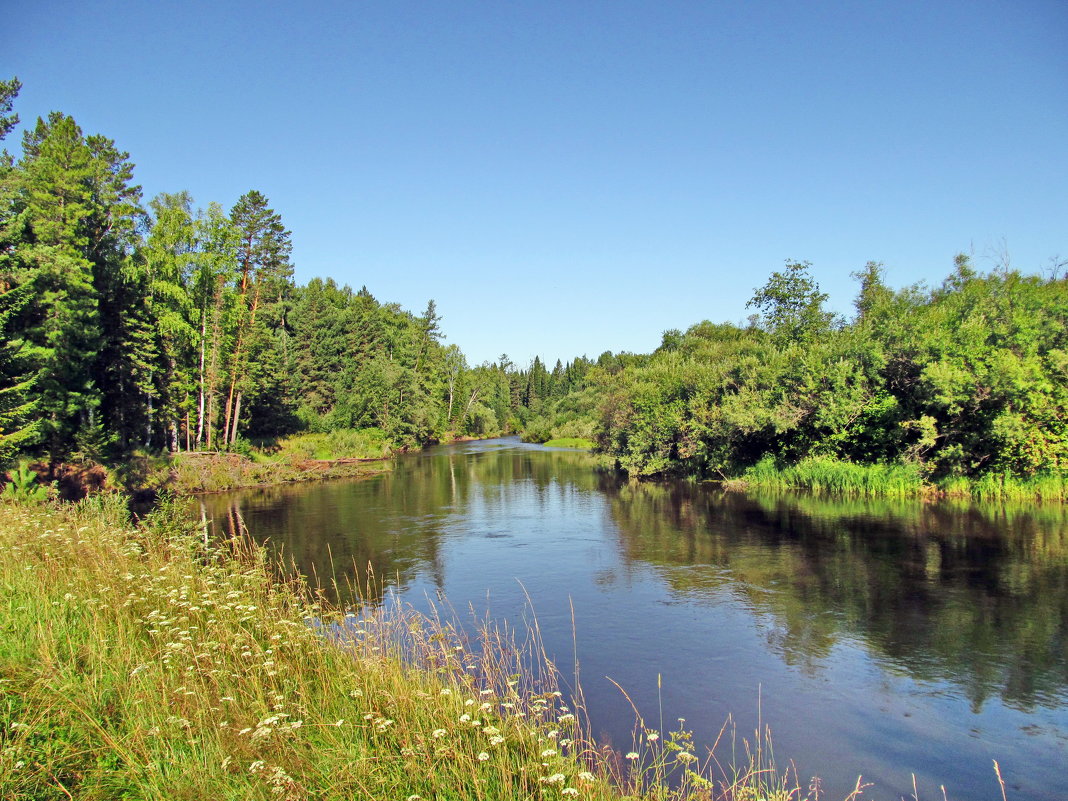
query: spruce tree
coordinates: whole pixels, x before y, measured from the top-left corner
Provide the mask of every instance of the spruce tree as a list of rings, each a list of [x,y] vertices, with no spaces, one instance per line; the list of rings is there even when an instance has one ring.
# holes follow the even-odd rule
[[[97,295],[93,279],[93,266],[87,257],[89,243],[87,219],[93,202],[90,187],[92,156],[80,129],[71,117],[55,112],[24,134],[23,156],[18,173],[18,203],[23,209],[27,226],[26,239],[16,247],[14,283],[35,282],[37,291],[25,331],[38,375],[37,391],[42,428],[53,462],[70,451],[79,429],[93,427],[100,399],[90,371],[100,348]]]

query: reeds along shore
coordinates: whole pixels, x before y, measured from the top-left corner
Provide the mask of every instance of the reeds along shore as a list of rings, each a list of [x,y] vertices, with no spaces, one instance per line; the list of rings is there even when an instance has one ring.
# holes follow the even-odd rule
[[[623,755],[596,746],[584,732],[582,710],[560,691],[557,673],[540,648],[537,629],[517,634],[484,627],[472,638],[446,619],[428,619],[398,606],[334,609],[300,581],[282,578],[261,548],[244,541],[210,543],[177,503],[164,503],[137,527],[128,522],[124,498],[100,495],[71,506],[4,503],[0,513],[0,799],[29,799],[406,799],[644,798],[803,799],[799,783],[775,771],[764,747],[753,748],[742,766],[720,765],[712,755],[695,753],[688,732],[661,732],[636,724],[633,750]]]
[[[804,489],[819,493],[896,498],[941,496],[986,501],[1068,501],[1068,475],[1061,473],[1045,473],[1029,478],[1006,475],[988,474],[976,479],[957,477],[930,483],[916,464],[863,465],[828,457],[811,457],[794,465],[780,466],[770,457],[762,460],[735,479],[724,481],[726,488]]]

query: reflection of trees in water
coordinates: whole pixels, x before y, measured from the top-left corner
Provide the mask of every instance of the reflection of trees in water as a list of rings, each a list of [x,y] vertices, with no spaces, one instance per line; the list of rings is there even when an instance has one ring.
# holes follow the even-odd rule
[[[467,453],[444,447],[399,461],[394,471],[363,480],[277,487],[202,498],[219,536],[245,528],[295,563],[296,569],[328,586],[336,577],[341,601],[380,600],[386,586],[405,590],[417,577],[444,586],[444,539],[472,535],[464,518],[488,507],[547,505],[560,493],[599,491],[607,496],[627,560],[652,565],[676,592],[693,597],[733,597],[759,613],[770,645],[788,662],[814,669],[843,637],[856,637],[876,654],[920,680],[953,682],[978,706],[994,694],[1019,707],[1061,704],[1068,689],[1068,506],[993,507],[854,499],[829,500],[803,495],[745,497],[691,484],[620,483],[611,475],[595,473],[586,455],[564,451],[488,450]],[[369,566],[378,584],[369,594],[354,591],[365,582]]]
[[[379,603],[387,587],[405,590],[418,575],[425,575],[439,588],[444,585],[442,538],[466,533],[456,522],[475,505],[500,505],[515,493],[532,491],[536,503],[547,503],[552,494],[573,489],[594,490],[597,480],[586,454],[563,451],[488,450],[465,454],[454,448],[441,448],[400,460],[394,470],[361,480],[271,487],[201,498],[218,536],[229,536],[245,527],[256,539],[269,545],[313,584],[319,583],[333,597],[346,603],[360,599]]]
[[[748,497],[686,484],[630,484],[606,488],[626,558],[652,564],[675,591],[694,597],[733,594],[763,615],[769,642],[790,663],[814,667],[843,635],[855,637],[918,680],[949,681],[961,687],[976,708],[994,694],[1016,707],[1061,705],[1068,685],[1068,510],[1063,506],[995,507],[860,500],[830,500],[804,495]]]

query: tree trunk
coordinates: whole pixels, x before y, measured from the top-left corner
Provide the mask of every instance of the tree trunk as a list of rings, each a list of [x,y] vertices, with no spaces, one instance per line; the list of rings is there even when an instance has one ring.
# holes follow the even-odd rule
[[[153,419],[153,397],[151,393],[147,393],[147,414],[144,446],[147,450],[149,447],[150,449]]]
[[[195,442],[198,450],[203,442],[205,407],[205,353],[207,334],[207,314],[202,311],[201,318],[201,337],[199,351],[198,386],[198,411],[197,430]],[[187,450],[191,450],[188,446],[189,432],[189,422],[187,413]]]
[[[222,443],[223,448],[229,444],[229,432],[231,424],[233,402],[236,392],[236,388],[238,365],[235,363],[225,409],[225,414],[223,428],[221,434]],[[238,345],[238,350],[235,354],[235,362],[237,358],[240,348],[240,339]]]
[[[260,283],[254,283],[253,299],[248,322],[239,327],[238,338],[234,356],[234,366],[226,410],[226,423],[224,429],[224,444],[231,444],[236,438],[238,422],[241,392],[237,389],[238,382],[242,377],[241,353],[244,343],[246,331],[254,326],[260,293]],[[237,411],[232,410],[236,393]],[[243,290],[242,295],[242,305],[243,307],[246,295]],[[230,431],[229,437],[226,436],[229,429]],[[231,414],[232,416],[232,430],[231,427]]]
[[[465,407],[463,416],[461,420],[461,425],[465,422],[469,413],[471,407],[476,400],[479,392],[478,388],[473,390],[471,395]]]
[[[218,379],[218,360],[220,345],[219,341],[222,311],[223,289],[225,278],[220,274],[217,283],[214,304],[212,331],[212,344],[210,361],[206,377],[208,387],[203,392],[201,400],[203,404],[205,394],[207,405],[205,443],[208,450],[212,450],[213,429],[215,422],[215,392]]]
[[[242,398],[242,391],[237,392],[233,418],[233,425],[229,440],[231,444],[236,441]]]

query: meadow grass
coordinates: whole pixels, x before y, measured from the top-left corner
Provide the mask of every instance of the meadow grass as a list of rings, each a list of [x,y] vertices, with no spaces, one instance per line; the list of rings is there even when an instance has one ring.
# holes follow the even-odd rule
[[[596,746],[587,735],[582,710],[560,692],[556,669],[543,653],[537,628],[516,634],[486,625],[470,636],[442,615],[423,616],[397,604],[349,609],[333,607],[303,582],[281,577],[263,549],[243,539],[214,543],[171,501],[136,526],[129,525],[123,498],[99,495],[70,506],[7,503],[0,507],[0,796],[4,799],[402,799],[701,799],[799,801],[808,795],[786,774],[778,773],[762,742],[734,767],[697,752],[687,731],[659,732],[638,718],[633,751],[624,756]]]

